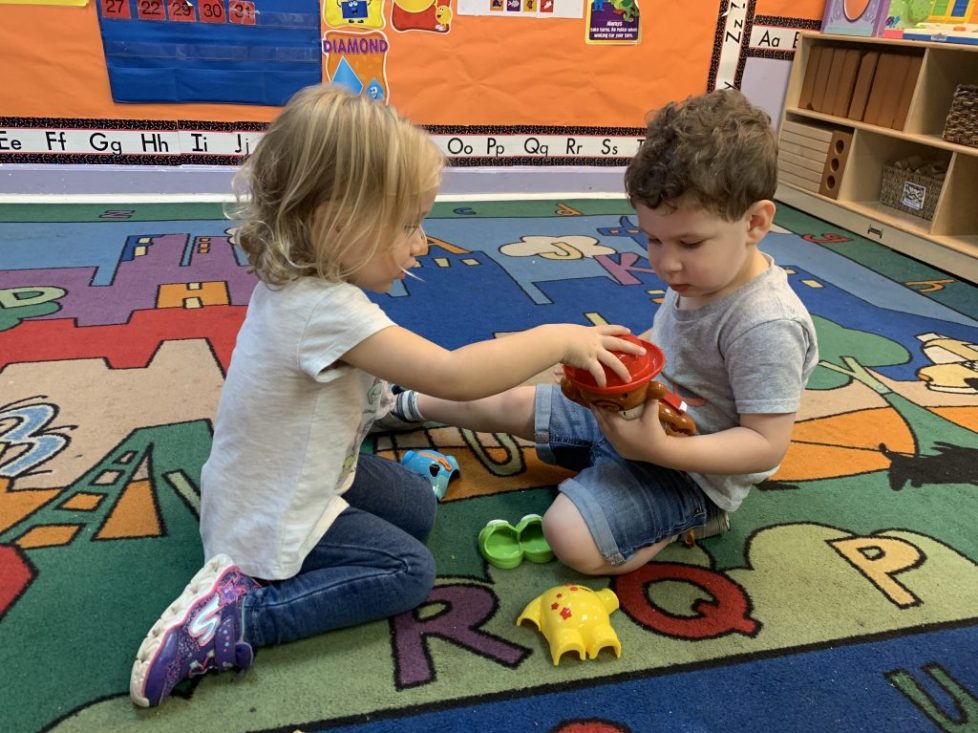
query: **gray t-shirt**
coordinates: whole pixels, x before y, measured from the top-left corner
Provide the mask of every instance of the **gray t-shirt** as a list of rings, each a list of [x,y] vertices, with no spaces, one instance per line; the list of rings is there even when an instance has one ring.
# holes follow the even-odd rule
[[[786,272],[767,256],[771,268],[731,295],[697,309],[679,310],[677,293],[669,291],[654,317],[650,340],[664,351],[667,360],[659,379],[686,401],[688,414],[695,420],[699,434],[714,433],[738,426],[740,414],[775,414],[797,412],[806,382],[818,360],[815,329],[807,310],[787,282]],[[776,472],[777,468],[754,474],[722,475],[688,472],[691,477],[718,506],[727,511],[736,511],[752,486]]]

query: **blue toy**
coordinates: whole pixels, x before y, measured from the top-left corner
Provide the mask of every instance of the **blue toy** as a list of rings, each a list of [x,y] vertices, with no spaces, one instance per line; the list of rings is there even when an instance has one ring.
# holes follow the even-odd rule
[[[458,463],[454,456],[445,455],[433,450],[409,450],[402,459],[401,463],[409,470],[429,478],[436,496],[439,500],[443,499],[447,491],[451,479],[459,473]]]

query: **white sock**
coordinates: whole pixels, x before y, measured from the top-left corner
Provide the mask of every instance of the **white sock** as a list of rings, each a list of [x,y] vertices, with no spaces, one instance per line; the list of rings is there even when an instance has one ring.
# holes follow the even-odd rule
[[[407,422],[423,422],[425,419],[418,407],[418,395],[416,391],[412,390],[404,390],[396,395],[394,405],[391,411],[395,416]]]

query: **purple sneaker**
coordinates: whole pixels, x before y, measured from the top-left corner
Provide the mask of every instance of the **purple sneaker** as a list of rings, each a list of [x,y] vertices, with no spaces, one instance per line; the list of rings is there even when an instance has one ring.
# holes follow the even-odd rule
[[[130,693],[133,702],[141,707],[157,706],[170,694],[174,686],[185,679],[201,675],[211,670],[246,669],[251,666],[254,656],[252,647],[241,639],[240,599],[260,585],[242,573],[226,554],[214,557],[197,573],[177,599],[166,610],[152,628],[138,650],[131,674]]]

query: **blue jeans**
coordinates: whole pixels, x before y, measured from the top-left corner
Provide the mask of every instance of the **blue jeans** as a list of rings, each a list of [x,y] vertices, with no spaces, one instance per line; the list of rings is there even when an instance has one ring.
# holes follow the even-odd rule
[[[247,595],[242,601],[243,639],[258,648],[314,636],[324,632],[384,618],[415,608],[425,600],[435,581],[435,560],[423,542],[434,524],[437,502],[429,480],[388,459],[366,454],[360,456],[354,482],[344,496],[350,506],[340,514],[305,560],[298,574],[289,579],[270,582]]]
[[[590,410],[566,399],[555,385],[540,385],[536,388],[534,427],[537,452],[542,461],[577,471],[577,475],[562,482],[558,489],[573,503],[585,522],[599,550],[610,565],[621,565],[631,558],[637,550],[704,524],[710,516],[720,511],[688,474],[649,463],[626,460],[619,455],[601,432]]]

